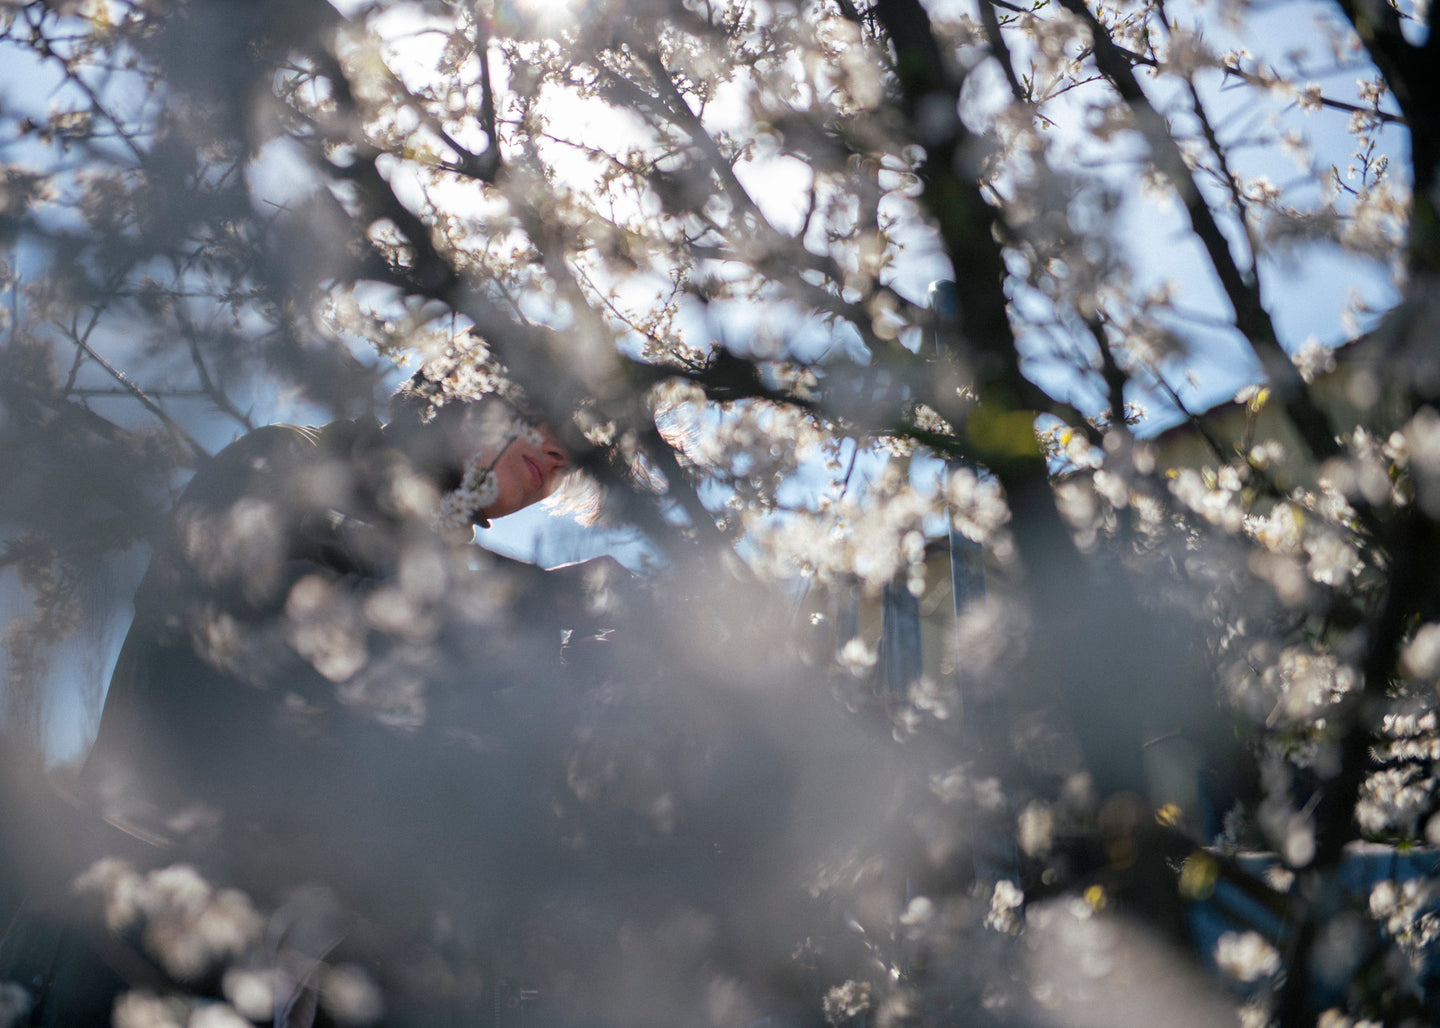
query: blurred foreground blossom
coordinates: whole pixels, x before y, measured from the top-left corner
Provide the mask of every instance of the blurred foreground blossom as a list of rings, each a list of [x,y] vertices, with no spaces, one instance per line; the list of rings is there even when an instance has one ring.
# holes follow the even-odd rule
[[[193,980],[246,951],[258,941],[264,923],[243,893],[231,888],[214,889],[192,866],[179,864],[142,874],[123,862],[109,857],[93,865],[74,883],[78,892],[95,895],[103,902],[108,927],[117,933],[139,928],[145,949],[176,979]]]
[[[1087,1028],[1141,1028],[1162,1024],[1193,1028],[1234,1023],[1236,1001],[1192,968],[1170,944],[1112,916],[1095,913],[1086,903],[1076,900],[1049,902],[1032,907],[1026,914],[1026,960],[1033,972],[1032,995],[1038,1005],[1036,1013],[1042,1023]]]
[[[868,982],[858,982],[851,980],[828,990],[824,998],[824,1013],[828,1022],[838,1025],[867,1012],[871,1006],[871,988]]]
[[[1308,32],[1277,32],[1266,5],[938,4],[744,0],[669,5],[150,1],[0,5],[0,40],[18,88],[0,101],[0,479],[0,563],[6,605],[0,900],[0,974],[32,987],[36,1022],[64,1022],[30,962],[61,932],[63,962],[120,997],[122,1023],[517,1020],[640,1028],[766,1022],[1172,1024],[1233,1022],[1235,999],[1208,979],[1215,939],[1181,939],[1196,905],[1237,899],[1219,956],[1251,981],[1241,1023],[1311,1024],[1321,1009],[1399,1024],[1433,1008],[1431,894],[1398,871],[1436,831],[1440,399],[1437,115],[1423,5],[1299,4]],[[502,508],[548,491],[566,462],[600,482],[614,540],[654,572],[640,583],[613,566],[547,573],[470,545]],[[99,739],[85,771],[45,776],[45,721],[73,707]],[[457,433],[431,445],[374,416],[414,363],[411,428]],[[104,678],[143,554],[150,560],[102,717]],[[148,972],[105,976],[98,951],[123,944]],[[533,547],[538,562],[576,540],[569,529]]]
[[[18,1028],[27,1023],[33,1004],[33,1000],[28,991],[18,982],[0,982],[0,1028]]]
[[[1281,967],[1279,954],[1272,945],[1256,932],[1229,932],[1223,934],[1217,942],[1215,953],[1216,963],[1224,973],[1241,982],[1253,982],[1274,975]]]

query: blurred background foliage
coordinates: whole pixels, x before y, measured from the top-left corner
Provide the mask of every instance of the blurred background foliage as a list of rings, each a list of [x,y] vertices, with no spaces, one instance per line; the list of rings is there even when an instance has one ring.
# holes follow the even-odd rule
[[[0,6],[0,245],[6,289],[0,362],[6,752],[18,811],[66,776],[37,777],[63,721],[92,731],[132,590],[177,490],[231,438],[271,420],[311,423],[378,412],[399,378],[471,329],[482,335],[606,488],[607,519],[645,538],[647,618],[630,623],[633,651],[656,653],[675,692],[711,698],[675,708],[755,760],[813,771],[825,752],[847,771],[795,785],[787,815],[744,822],[773,859],[763,876],[688,864],[670,877],[714,901],[694,908],[614,901],[619,957],[552,925],[544,964],[594,984],[577,1023],[747,1023],[768,1014],[835,1023],[1424,1023],[1435,890],[1417,871],[1435,841],[1440,663],[1440,354],[1435,347],[1437,54],[1424,7],[1407,3],[820,0],[327,3],[316,0],[9,0]],[[167,1025],[202,1016],[266,1019],[235,979],[265,917],[226,899],[240,943],[210,953],[206,988],[130,992],[117,1022]],[[166,917],[214,884],[90,871],[91,891],[128,886]],[[635,734],[669,701],[643,660],[606,671],[629,681]],[[375,1021],[383,1007],[357,969],[333,986],[333,1018]],[[1206,934],[1196,906],[1227,894],[1253,909]],[[808,712],[794,734],[762,729],[776,695]],[[577,763],[570,723],[539,751]],[[642,884],[644,861],[620,847],[612,862]],[[600,872],[575,919],[615,883]],[[731,804],[766,790],[741,774]]]

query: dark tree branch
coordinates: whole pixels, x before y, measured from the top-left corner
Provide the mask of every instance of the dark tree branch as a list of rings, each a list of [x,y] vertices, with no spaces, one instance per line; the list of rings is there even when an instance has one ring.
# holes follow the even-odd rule
[[[1354,836],[1354,818],[1364,780],[1373,769],[1372,748],[1398,667],[1402,643],[1413,622],[1435,608],[1440,591],[1430,571],[1440,553],[1440,525],[1414,506],[1404,509],[1390,528],[1387,548],[1396,556],[1390,563],[1383,601],[1369,621],[1365,649],[1359,667],[1363,687],[1344,701],[1329,719],[1339,736],[1338,772],[1324,785],[1325,799],[1315,822],[1315,854],[1310,868],[1303,872],[1310,880],[1298,893],[1291,920],[1295,936],[1287,957],[1288,976],[1277,1011],[1280,1028],[1300,1028],[1311,1023],[1309,965],[1324,922],[1330,915],[1326,902],[1344,890],[1340,868],[1345,846]]]
[[[229,396],[214,381],[211,377],[208,366],[200,347],[200,335],[190,323],[187,316],[182,315],[183,329],[192,363],[200,385],[199,394],[208,398],[215,407],[248,431],[255,427],[250,417],[236,406]]]
[[[873,10],[895,49],[894,68],[901,92],[897,100],[908,125],[925,148],[925,158],[916,170],[923,186],[923,204],[935,220],[954,269],[958,317],[937,327],[945,358],[971,366],[980,403],[971,433],[972,456],[1018,488],[1022,479],[1046,480],[1045,466],[1037,444],[1032,448],[1019,437],[1018,422],[997,436],[993,416],[1008,417],[1049,407],[1052,402],[1021,374],[1004,286],[1007,274],[999,238],[1002,228],[1000,215],[983,197],[981,186],[969,166],[976,144],[957,114],[964,74],[949,65],[933,33],[929,14],[918,0],[880,0]],[[952,396],[932,396],[932,405],[954,425],[970,424]]]
[[[606,79],[606,89],[620,105],[638,111],[652,113],[681,131],[699,151],[738,215],[750,219],[757,237],[767,245],[767,249],[780,264],[792,269],[796,261],[803,268],[815,271],[836,282],[844,280],[843,270],[829,257],[812,253],[797,239],[791,239],[773,227],[736,176],[731,162],[676,88],[669,72],[658,54],[646,51],[642,58],[659,95],[651,95],[629,81],[604,69],[604,63],[596,61]]]
[[[1364,113],[1376,116],[1382,123],[1394,125],[1406,125],[1406,120],[1404,116],[1322,96],[1317,99],[1321,106],[1345,113]],[[1233,78],[1247,84],[1267,89],[1274,86],[1276,79],[1237,67],[1227,66],[1221,70],[1226,79]],[[1162,66],[1154,57],[1139,53],[1114,43],[1115,49],[1134,64],[1160,70]]]
[[[1026,90],[1018,78],[1013,65],[1013,60],[996,13],[994,5],[990,0],[979,0],[978,6],[982,22],[993,57],[999,63],[1011,91],[1012,97],[1016,102],[1027,102],[1030,98]]]
[[[1121,431],[1127,431],[1124,390],[1129,377],[1118,365],[1105,328],[1098,318],[1087,318],[1084,324],[1096,343],[1102,362],[1101,372],[1106,388],[1111,426]]]
[[[1398,104],[1411,132],[1412,196],[1408,256],[1411,273],[1417,278],[1440,274],[1440,213],[1434,193],[1440,168],[1440,42],[1432,25],[1423,44],[1417,47],[1405,39],[1397,11],[1385,0],[1337,0],[1340,8],[1356,30]]]
[[[1167,126],[1139,84],[1129,60],[1114,45],[1107,30],[1083,0],[1060,0],[1061,5],[1085,24],[1092,34],[1092,50],[1097,66],[1135,113],[1136,119],[1151,148],[1156,163],[1182,197],[1193,230],[1207,254],[1236,316],[1236,327],[1250,343],[1265,370],[1274,391],[1312,454],[1320,461],[1337,454],[1340,447],[1323,411],[1315,404],[1292,361],[1280,345],[1277,332],[1262,299],[1259,280],[1248,279],[1235,260],[1228,242]]]
[[[490,36],[488,22],[477,4],[475,8],[475,32],[474,49],[480,68],[481,101],[480,108],[480,123],[489,140],[489,148],[477,159],[482,162],[479,172],[484,181],[493,182],[499,171],[501,163],[500,144],[493,83],[490,72],[488,51]]]
[[[1218,164],[1220,176],[1236,208],[1237,218],[1244,233],[1248,251],[1248,260],[1241,274],[1248,280],[1258,282],[1259,274],[1258,259],[1259,247],[1250,221],[1248,202],[1241,191],[1238,177],[1231,169],[1226,148],[1222,145],[1211,123],[1192,78],[1187,76],[1185,81],[1193,112],[1196,116],[1208,148]]]
[[[209,456],[209,452],[176,422],[139,386],[121,370],[112,364],[90,346],[85,340],[77,338],[73,341],[86,355],[103,369],[146,409],[181,440],[197,459],[203,459]]]

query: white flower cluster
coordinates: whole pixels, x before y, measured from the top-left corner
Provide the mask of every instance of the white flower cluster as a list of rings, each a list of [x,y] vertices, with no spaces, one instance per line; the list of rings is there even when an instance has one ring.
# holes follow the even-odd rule
[[[1112,535],[1118,522],[1114,512],[1117,505],[1109,502],[1110,497],[1101,495],[1098,487],[1103,483],[1108,489],[1118,482],[1123,488],[1123,480],[1104,471],[1098,471],[1092,475],[1077,475],[1056,484],[1057,506],[1072,531],[1077,547],[1086,552],[1094,551],[1102,535]]]
[[[939,681],[928,675],[923,675],[910,684],[908,692],[908,700],[916,709],[938,720],[948,720],[959,705],[959,693],[952,684]]]
[[[1435,775],[1426,773],[1415,763],[1382,769],[1367,777],[1356,805],[1356,820],[1363,832],[1371,836],[1381,836],[1397,833],[1413,838],[1418,832],[1420,817],[1426,812],[1440,782]]]
[[[112,1014],[112,1024],[117,1028],[244,1028],[252,1023],[240,1016],[233,1007],[223,1003],[201,1003],[175,996],[161,996],[143,989],[126,993],[117,999]]]
[[[1332,587],[1343,585],[1360,573],[1363,564],[1347,525],[1354,514],[1341,494],[1329,487],[1318,496],[1296,491],[1291,500],[1279,502],[1265,516],[1248,516],[1243,519],[1244,527],[1250,537],[1262,547],[1268,560],[1256,561],[1256,570],[1272,581],[1283,601],[1299,603],[1306,595],[1306,580]]]
[[[1402,651],[1401,668],[1406,676],[1415,679],[1426,679],[1434,677],[1440,670],[1440,623],[1428,623],[1417,629]]]
[[[141,875],[128,862],[107,857],[94,864],[74,882],[77,892],[98,896],[102,900],[107,927],[119,933],[143,924],[142,942],[147,950],[174,979],[195,980],[222,963],[240,956],[259,941],[264,922],[244,894],[235,889],[215,888],[191,866],[180,863]]]
[[[982,812],[989,814],[999,813],[1006,808],[1007,802],[999,779],[992,777],[977,778],[972,776],[967,765],[958,765],[947,770],[931,776],[929,783],[930,791],[945,804],[959,804],[976,808]]]
[[[854,676],[859,677],[867,675],[875,666],[878,656],[876,648],[867,645],[863,639],[856,637],[847,641],[837,655],[837,662]]]
[[[1347,499],[1361,498],[1368,504],[1401,506],[1408,502],[1399,477],[1391,475],[1398,451],[1395,445],[1362,428],[1358,428],[1346,441],[1346,452],[1344,456],[1330,459],[1324,466],[1320,480],[1322,490]],[[1403,448],[1403,436],[1396,432],[1394,443]],[[1367,403],[1374,404],[1373,397]]]
[[[1337,705],[1358,690],[1359,674],[1353,666],[1309,644],[1278,648],[1273,640],[1257,639],[1237,651],[1221,671],[1221,683],[1233,708],[1276,735],[1276,743],[1291,766],[1316,768],[1321,774],[1331,774],[1337,756],[1329,719],[1337,716]],[[1284,783],[1276,780],[1267,787],[1281,805],[1269,810],[1271,832],[1278,838],[1287,838],[1290,812],[1287,801],[1283,801]]]
[[[364,667],[370,657],[366,636],[366,626],[350,597],[319,574],[305,576],[292,587],[287,597],[285,612],[285,634],[293,649],[330,682],[341,683],[351,678]]]
[[[1270,977],[1280,971],[1281,963],[1279,954],[1272,945],[1256,932],[1226,932],[1220,936],[1215,949],[1215,960],[1222,972],[1235,979],[1244,982],[1251,982]]]
[[[884,83],[878,69],[884,66],[873,51],[873,44],[864,39],[857,23],[838,16],[821,18],[815,30],[825,61],[818,52],[812,55],[810,73],[821,81],[829,80],[839,93],[830,100],[847,113],[875,108],[884,98]]]
[[[863,1014],[870,1009],[872,1002],[872,992],[870,983],[861,981],[848,980],[842,985],[833,987],[826,992],[823,1005],[825,1017],[828,1023],[838,1025]]]
[[[751,564],[763,575],[781,579],[798,572],[824,583],[855,575],[871,595],[878,594],[882,587],[902,576],[916,596],[925,589],[925,521],[938,510],[938,495],[915,488],[901,472],[899,462],[889,466],[867,496],[848,493],[838,503],[822,501],[821,509],[776,517],[751,510],[748,531],[756,546]]]
[[[1351,1018],[1338,1008],[1331,1008],[1322,1013],[1317,1022],[1317,1028],[1382,1028],[1381,1022],[1366,1019],[1356,1020]]]
[[[1432,517],[1440,515],[1440,414],[1428,406],[1420,409],[1405,427],[1389,436],[1385,451],[1396,464],[1407,469],[1413,482],[1415,497],[1426,514]]]
[[[1178,26],[1170,34],[1167,47],[1162,58],[1165,70],[1175,75],[1189,75],[1200,69],[1218,67],[1222,62],[1202,33]]]
[[[1335,370],[1336,360],[1334,348],[1325,345],[1313,336],[1306,339],[1300,348],[1290,357],[1306,384],[1312,383],[1318,378]]]
[[[1007,879],[1000,879],[995,883],[989,910],[984,920],[985,927],[998,932],[1013,934],[1020,930],[1021,922],[1018,913],[1024,902],[1024,893],[1015,883]]]
[[[483,511],[498,499],[498,481],[493,470],[493,461],[484,460],[485,454],[476,454],[467,462],[460,486],[446,493],[441,499],[437,521],[444,529],[463,530],[474,524]]]
[[[1225,465],[1217,470],[1207,468],[1203,471],[1187,467],[1176,470],[1170,482],[1170,490],[1177,500],[1210,523],[1228,532],[1238,532],[1244,524],[1245,517],[1242,507],[1236,500],[1248,477],[1236,465]]]
[[[450,340],[439,354],[427,360],[420,370],[419,376],[424,384],[417,387],[428,403],[421,420],[429,421],[441,407],[453,402],[472,402],[486,396],[496,396],[513,403],[523,404],[524,398],[519,388],[492,357],[488,345],[476,337],[464,336]]]
[[[1434,883],[1422,878],[1414,878],[1401,882],[1385,880],[1374,885],[1369,897],[1369,909],[1372,916],[1384,926],[1385,931],[1411,952],[1418,952],[1440,935],[1440,925],[1434,908],[1440,891]]]
[[[1320,84],[1315,82],[1308,82],[1302,87],[1298,88],[1296,99],[1301,110],[1307,113],[1317,113],[1323,108],[1323,90]]]
[[[1017,819],[1017,828],[1016,839],[1022,850],[1031,857],[1042,856],[1051,849],[1057,821],[1054,808],[1050,805],[1039,801],[1031,801],[1020,813]]]
[[[999,560],[1006,561],[1013,555],[1013,542],[1003,530],[1010,520],[1011,513],[996,480],[988,477],[981,477],[968,467],[952,467],[949,472],[945,490],[945,497],[952,520],[957,530],[973,541],[989,547]]]

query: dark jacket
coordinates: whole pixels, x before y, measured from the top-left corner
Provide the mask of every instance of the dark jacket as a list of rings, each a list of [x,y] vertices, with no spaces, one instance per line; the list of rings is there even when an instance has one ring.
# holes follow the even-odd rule
[[[248,434],[208,462],[187,486],[136,596],[136,615],[114,671],[100,727],[84,776],[108,821],[155,843],[268,847],[283,839],[286,863],[334,865],[337,848],[386,875],[388,862],[412,860],[419,847],[453,847],[465,832],[449,821],[457,764],[514,747],[513,698],[554,688],[560,633],[542,574],[441,537],[431,526],[435,487],[393,448],[374,419],[334,423],[318,429],[273,425]],[[415,823],[408,842],[393,839],[396,819]]]
[[[295,907],[296,890],[323,888],[337,909],[363,918],[336,936],[373,970],[391,995],[411,995],[420,1010],[479,1002],[471,977],[414,989],[414,966],[478,967],[494,952],[493,925],[507,923],[506,898],[556,869],[542,854],[568,725],[558,622],[549,580],[534,568],[495,558],[433,529],[436,488],[395,448],[378,422],[366,420],[309,428],[270,426],[244,436],[197,470],[157,542],[113,676],[97,738],[81,776],[94,816],[56,806],[70,820],[67,868],[54,868],[49,889],[33,889],[0,936],[0,979],[23,983],[36,1002],[29,1022],[38,1025],[104,1024],[117,997],[132,989],[218,995],[225,961],[208,961],[200,976],[174,981],[140,917],[118,931],[96,897],[68,885],[98,858],[123,857],[140,877],[188,863],[212,886],[240,886],[262,918]],[[444,939],[434,933],[439,915],[449,919]],[[439,946],[451,964],[432,962]]]

